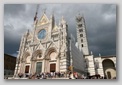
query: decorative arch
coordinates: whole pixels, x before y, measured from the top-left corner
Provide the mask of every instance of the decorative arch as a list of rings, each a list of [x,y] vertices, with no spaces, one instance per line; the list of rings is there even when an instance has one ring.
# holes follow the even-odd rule
[[[104,59],[102,62],[103,67],[115,67],[115,66],[114,62],[110,59]]]
[[[27,57],[31,55],[30,54],[27,50],[27,52],[24,52],[22,60],[23,61],[25,62]]]
[[[32,55],[32,60],[36,60],[38,55],[41,57],[42,57],[42,50],[38,49],[39,50],[34,51]]]
[[[104,74],[108,79],[112,79],[112,78],[116,77],[116,71],[114,62],[110,59],[104,59],[102,62],[104,73]]]
[[[52,47],[48,49],[45,54],[46,54],[45,58],[47,59],[51,59],[50,55],[53,53],[54,54],[55,52],[56,55],[55,56],[57,57],[57,53],[58,55],[56,48]]]

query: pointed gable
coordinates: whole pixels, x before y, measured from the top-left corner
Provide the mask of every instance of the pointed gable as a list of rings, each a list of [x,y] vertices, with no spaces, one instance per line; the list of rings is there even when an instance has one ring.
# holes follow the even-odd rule
[[[49,19],[47,17],[45,13],[44,13],[38,23],[38,25],[43,25],[49,23]]]
[[[58,31],[58,26],[56,24],[55,26],[52,30],[52,32],[54,32]]]

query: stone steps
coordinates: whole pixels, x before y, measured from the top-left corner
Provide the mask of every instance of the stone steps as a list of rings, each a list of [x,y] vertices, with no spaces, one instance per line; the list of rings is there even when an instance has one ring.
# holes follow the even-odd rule
[[[29,79],[27,78],[22,78],[14,77],[16,78],[10,77],[7,79]],[[70,79],[68,78],[62,77],[64,78],[46,78],[49,79]]]

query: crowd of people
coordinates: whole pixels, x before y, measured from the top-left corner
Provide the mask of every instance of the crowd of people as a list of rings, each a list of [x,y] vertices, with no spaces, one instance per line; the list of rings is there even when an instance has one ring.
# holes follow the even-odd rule
[[[24,73],[26,74],[20,73],[19,72],[18,77],[21,78],[25,77],[29,79],[46,79],[59,78],[64,78],[62,77],[68,78],[69,77],[71,73],[59,72],[45,72],[47,73],[43,72],[41,73],[36,73],[32,74]]]
[[[74,71],[72,75],[72,72],[66,72],[68,73],[64,72],[45,72],[47,73],[43,72],[45,73],[36,73],[32,74],[24,73],[26,74],[20,73],[19,72],[18,77],[21,78],[34,79],[49,79],[62,78],[75,79],[107,79],[107,77],[100,76],[99,74],[94,75],[90,76],[79,75],[79,73],[75,72]],[[117,79],[115,78],[117,77],[113,78],[113,79]]]

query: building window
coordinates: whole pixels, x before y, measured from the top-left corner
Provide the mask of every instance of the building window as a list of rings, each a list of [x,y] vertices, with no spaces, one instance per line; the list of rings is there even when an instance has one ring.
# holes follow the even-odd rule
[[[83,39],[81,39],[81,42],[83,42]]]
[[[39,58],[43,57],[42,56],[42,54],[39,54]]]
[[[82,24],[80,23],[79,22],[78,27],[82,27]]]
[[[79,29],[79,32],[83,32],[83,29]]]
[[[83,37],[83,34],[80,34],[80,37]]]
[[[83,48],[83,43],[82,46]]]

